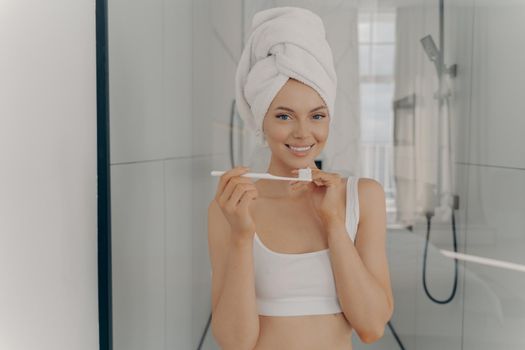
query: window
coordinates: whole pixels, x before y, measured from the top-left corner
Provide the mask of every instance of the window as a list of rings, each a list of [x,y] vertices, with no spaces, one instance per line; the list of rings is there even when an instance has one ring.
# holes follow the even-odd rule
[[[392,106],[394,87],[395,39],[395,10],[360,9],[358,18],[359,57],[361,109],[362,161],[363,176],[375,179],[382,184],[385,190],[387,210],[387,224],[394,224],[395,215],[394,194],[394,181],[392,171],[392,160],[393,142],[392,138],[393,114]]]

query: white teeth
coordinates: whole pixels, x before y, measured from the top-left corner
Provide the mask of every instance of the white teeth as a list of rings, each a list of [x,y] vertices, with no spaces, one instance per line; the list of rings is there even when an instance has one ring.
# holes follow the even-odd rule
[[[290,145],[288,146],[294,151],[303,152],[308,150],[313,146],[301,147],[294,147]]]

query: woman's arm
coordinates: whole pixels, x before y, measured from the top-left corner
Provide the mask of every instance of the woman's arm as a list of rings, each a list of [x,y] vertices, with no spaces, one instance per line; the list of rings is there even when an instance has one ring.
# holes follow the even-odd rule
[[[210,260],[212,264],[212,331],[215,338],[222,349],[253,349],[258,339],[259,333],[259,322],[256,301],[253,261],[253,238],[241,238],[242,236],[230,232],[229,225],[216,203],[212,201],[209,208],[208,217],[208,238],[210,254]]]
[[[361,212],[356,244],[354,245],[347,232],[344,221],[338,220],[332,220],[326,224],[331,262],[335,280],[337,292],[345,317],[358,334],[361,340],[366,343],[372,343],[383,336],[385,325],[390,319],[394,308],[385,246],[386,226],[386,214],[384,192],[380,184],[373,179],[360,179],[359,186],[360,213]]]

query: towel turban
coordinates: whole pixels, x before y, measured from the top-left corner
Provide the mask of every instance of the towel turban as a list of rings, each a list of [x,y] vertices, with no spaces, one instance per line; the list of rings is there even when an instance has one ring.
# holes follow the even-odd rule
[[[261,11],[255,14],[252,21],[251,32],[243,50],[237,67],[235,79],[235,96],[237,108],[241,118],[256,134],[260,143],[264,144],[262,129],[263,120],[273,99],[289,78],[295,79],[309,86],[317,91],[327,106],[330,117],[333,118],[337,84],[337,79],[331,49],[326,39],[324,26],[320,17],[311,11],[303,8],[291,7],[277,7]]]

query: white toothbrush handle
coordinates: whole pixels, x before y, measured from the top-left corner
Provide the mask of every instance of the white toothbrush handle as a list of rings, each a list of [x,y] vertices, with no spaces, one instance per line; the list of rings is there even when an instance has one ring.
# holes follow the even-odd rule
[[[264,173],[246,173],[240,176],[251,178],[265,179],[276,180],[298,181],[312,181],[308,179],[303,179],[291,177],[285,177],[275,176],[270,174]],[[211,175],[214,176],[221,176],[226,172],[224,171],[217,171],[213,170],[215,171],[211,171]]]
[[[264,175],[259,178],[274,180],[278,180],[295,181],[310,181],[312,180],[292,177],[286,177],[276,176],[269,174],[261,174],[259,175]]]
[[[268,179],[273,178],[273,176],[269,174],[263,173],[246,173],[241,175],[241,176],[251,178]],[[226,172],[224,171],[215,171],[215,170],[211,172],[212,177],[213,176],[221,176]]]

